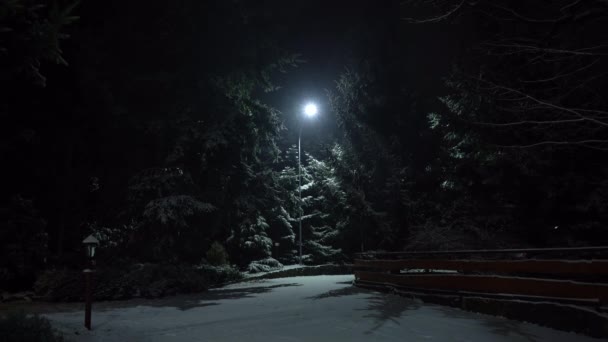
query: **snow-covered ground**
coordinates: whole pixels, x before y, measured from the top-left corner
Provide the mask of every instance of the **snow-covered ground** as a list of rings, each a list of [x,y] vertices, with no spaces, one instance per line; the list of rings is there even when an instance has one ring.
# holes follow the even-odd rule
[[[600,341],[592,338],[501,318],[467,312],[452,308],[427,304],[393,295],[364,290],[351,286],[353,275],[299,277],[252,281],[232,285],[197,295],[181,296],[157,300],[139,300],[103,303],[94,306],[93,330],[89,332],[82,327],[83,313],[79,311],[58,312],[44,314],[69,338],[75,341],[256,341],[500,341],[549,341],[553,342]]]

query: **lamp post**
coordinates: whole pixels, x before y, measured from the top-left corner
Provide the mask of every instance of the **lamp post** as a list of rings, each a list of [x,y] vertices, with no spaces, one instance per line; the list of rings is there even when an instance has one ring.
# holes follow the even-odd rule
[[[85,278],[85,317],[84,324],[87,329],[91,331],[91,322],[92,300],[92,277],[95,270],[95,263],[94,256],[95,258],[96,249],[100,242],[92,235],[90,235],[82,241],[85,247],[87,259],[86,263],[86,267],[83,271]]]
[[[300,122],[300,126],[298,138],[298,179],[299,201],[299,243],[298,241],[299,249],[299,262],[301,266],[303,264],[302,259],[302,218],[303,214],[302,205],[302,200],[301,177],[301,146],[302,122]],[[307,118],[312,118],[316,116],[318,112],[317,106],[313,103],[309,103],[304,106],[304,113]]]

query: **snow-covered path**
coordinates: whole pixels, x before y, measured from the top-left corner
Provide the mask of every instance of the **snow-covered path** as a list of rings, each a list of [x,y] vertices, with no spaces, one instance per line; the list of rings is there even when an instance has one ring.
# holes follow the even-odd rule
[[[236,284],[201,294],[157,300],[141,300],[107,303],[102,303],[94,307],[93,330],[89,332],[82,327],[83,311],[52,313],[44,314],[73,341],[246,341],[439,341],[600,341],[587,337],[486,315],[471,313],[452,308],[427,304],[393,295],[364,290],[351,286],[353,276],[313,276],[264,280]]]

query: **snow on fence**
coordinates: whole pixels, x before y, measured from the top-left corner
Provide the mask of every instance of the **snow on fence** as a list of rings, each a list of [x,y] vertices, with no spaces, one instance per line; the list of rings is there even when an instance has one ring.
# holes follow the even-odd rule
[[[354,263],[355,283],[360,286],[385,286],[414,291],[446,293],[457,293],[463,295],[514,297],[536,300],[544,300],[573,303],[600,308],[608,302],[608,246],[602,247],[525,249],[443,251],[409,252],[359,253]]]

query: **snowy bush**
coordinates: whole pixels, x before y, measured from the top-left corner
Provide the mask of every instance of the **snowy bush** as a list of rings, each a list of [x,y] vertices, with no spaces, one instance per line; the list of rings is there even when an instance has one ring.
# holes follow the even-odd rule
[[[199,266],[166,264],[132,264],[125,267],[109,267],[99,268],[95,275],[95,289],[94,298],[98,300],[114,300],[138,297],[154,298],[182,293],[190,293],[204,291],[211,287],[241,279],[242,275],[237,268],[228,265],[220,266],[203,265]],[[48,270],[39,277],[34,288],[36,295],[46,300],[57,301],[77,301],[82,300],[82,272],[78,270]]]
[[[292,268],[286,269],[280,271],[268,273],[259,276],[255,279],[271,279],[291,277],[307,276],[328,275],[349,275],[353,273],[353,270],[350,266],[342,264],[327,264],[323,265],[311,266]]]
[[[216,266],[208,265],[202,265],[197,268],[197,272],[203,275],[207,282],[209,284],[213,286],[235,281],[242,279],[243,276],[237,267],[229,265]]]
[[[248,266],[246,270],[250,273],[268,272],[279,270],[283,268],[283,266],[280,262],[275,259],[269,257],[264,259],[251,262]]]
[[[340,259],[341,249],[337,249],[327,245],[322,244],[313,240],[304,242],[304,249],[312,252],[306,258],[303,257],[303,262],[307,264],[319,264],[328,262],[337,261]]]
[[[228,239],[228,242],[242,255],[245,260],[250,260],[258,258],[268,257],[270,256],[273,242],[267,235],[267,230],[269,226],[263,216],[258,215],[254,222],[247,220],[240,224],[237,229],[233,229],[231,235]]]
[[[128,245],[129,239],[137,232],[137,228],[133,222],[119,226],[105,226],[95,222],[86,224],[88,229],[100,242],[99,249],[107,250],[117,248],[124,248]]]

